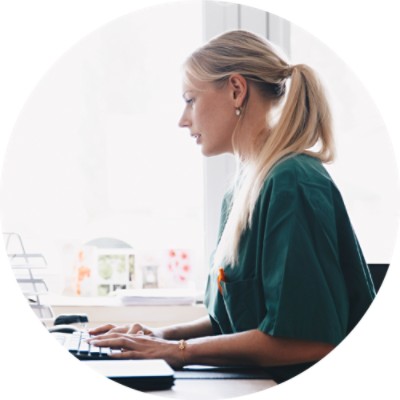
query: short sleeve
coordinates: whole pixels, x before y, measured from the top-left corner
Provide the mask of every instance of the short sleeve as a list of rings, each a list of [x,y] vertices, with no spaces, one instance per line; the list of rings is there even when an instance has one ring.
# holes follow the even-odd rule
[[[280,176],[277,180],[271,179],[264,193],[260,198],[259,217],[262,222],[263,247],[261,255],[261,272],[266,313],[258,328],[269,335],[282,337],[325,342],[337,344],[346,336],[349,313],[348,297],[337,251],[337,243],[336,224],[331,191],[329,186],[312,185],[298,180],[293,173]]]

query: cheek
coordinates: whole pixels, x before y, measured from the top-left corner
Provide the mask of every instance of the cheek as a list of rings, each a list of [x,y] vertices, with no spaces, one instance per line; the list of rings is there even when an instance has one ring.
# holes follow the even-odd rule
[[[210,101],[207,106],[199,110],[199,119],[201,118],[203,125],[210,129],[219,131],[228,129],[230,122],[230,117],[228,111],[226,107],[222,107],[220,103],[216,102]]]
[[[226,109],[221,109],[217,112],[215,114],[215,126],[218,130],[219,134],[220,135],[225,138],[228,137],[232,136],[233,131],[234,131],[237,120],[232,112],[230,112],[231,110],[224,108]]]

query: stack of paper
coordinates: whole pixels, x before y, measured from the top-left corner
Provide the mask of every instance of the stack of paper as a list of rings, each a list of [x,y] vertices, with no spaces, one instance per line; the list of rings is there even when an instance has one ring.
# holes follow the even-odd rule
[[[196,299],[196,292],[192,290],[174,289],[130,289],[126,290],[120,290],[115,292],[115,296],[119,298],[124,305],[191,305],[195,303]]]

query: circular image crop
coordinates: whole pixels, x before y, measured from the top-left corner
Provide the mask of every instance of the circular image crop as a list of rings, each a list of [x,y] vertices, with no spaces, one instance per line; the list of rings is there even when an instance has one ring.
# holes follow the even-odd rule
[[[22,108],[6,150],[1,183],[1,221],[6,252],[15,278],[34,313],[71,354],[114,382],[161,396],[192,393],[194,397],[230,398],[259,392],[282,384],[313,368],[353,333],[383,287],[397,237],[400,190],[395,158],[388,131],[366,87],[334,52],[304,29],[268,11],[228,2],[204,1],[171,3],[143,9],[112,21],[76,43],[42,77]],[[68,314],[71,331],[57,329],[57,316]],[[83,350],[64,344],[78,333]],[[87,323],[78,319],[90,309]]]

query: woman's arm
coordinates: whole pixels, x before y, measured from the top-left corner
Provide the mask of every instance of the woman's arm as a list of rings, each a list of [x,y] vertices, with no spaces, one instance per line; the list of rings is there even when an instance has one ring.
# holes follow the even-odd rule
[[[212,338],[200,338],[187,341],[186,344],[184,358],[186,363],[195,364],[226,365],[237,365],[272,366],[293,364],[316,361],[322,358],[326,355],[335,347],[331,344],[273,337],[258,330],[253,330],[234,334],[216,336]]]
[[[173,325],[165,327],[160,329],[162,334],[161,338],[168,340],[178,340],[195,338],[211,336],[214,334],[211,322],[209,316],[204,317],[190,322]]]
[[[289,339],[276,338],[257,330],[253,330],[240,333],[195,338],[187,340],[183,343],[176,340],[167,340],[141,334],[137,335],[116,333],[105,334],[91,340],[92,345],[122,349],[121,353],[112,356],[116,358],[130,358],[137,359],[160,358],[164,359],[173,367],[180,367],[191,364],[220,365],[232,365],[271,366],[284,365],[316,361],[322,358],[335,347],[330,344]]]

